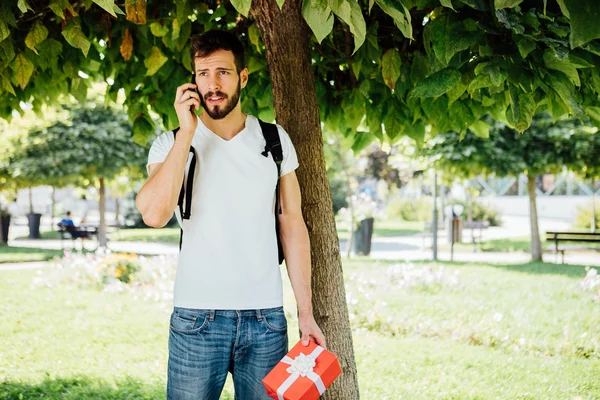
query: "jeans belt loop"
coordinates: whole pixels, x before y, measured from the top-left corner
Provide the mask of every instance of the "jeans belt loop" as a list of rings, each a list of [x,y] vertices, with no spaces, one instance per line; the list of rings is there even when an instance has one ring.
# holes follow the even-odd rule
[[[256,316],[258,320],[258,321],[262,321],[263,319],[263,315],[260,309],[257,309],[256,312]]]
[[[215,310],[209,310],[209,321],[214,321],[215,317]]]

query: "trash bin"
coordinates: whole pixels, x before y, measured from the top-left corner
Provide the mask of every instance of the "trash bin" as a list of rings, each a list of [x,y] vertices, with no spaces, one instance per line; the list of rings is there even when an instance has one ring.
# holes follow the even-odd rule
[[[37,213],[33,213],[35,214],[27,214],[28,223],[29,229],[29,238],[32,239],[38,239],[41,237],[40,234],[40,228],[41,214]]]
[[[451,244],[458,243],[462,242],[462,234],[464,222],[460,217],[454,215],[452,218],[448,218],[447,223],[448,243]]]

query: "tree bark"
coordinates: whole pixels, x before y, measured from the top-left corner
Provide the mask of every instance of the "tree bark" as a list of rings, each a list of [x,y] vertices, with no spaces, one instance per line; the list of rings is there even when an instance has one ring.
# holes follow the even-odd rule
[[[530,212],[531,244],[531,249],[532,261],[542,261],[542,251],[539,228],[537,211],[536,194],[536,188],[535,175],[528,175],[528,188]]]
[[[117,195],[115,199],[115,225],[120,228],[120,221],[119,217],[120,211],[120,205],[119,196]]]
[[[595,193],[595,181],[592,177],[591,185],[592,189],[592,201],[591,222],[591,233],[595,233],[596,225],[596,214]]]
[[[98,236],[99,246],[106,247],[107,242],[106,233],[105,210],[105,185],[104,178],[99,178],[99,209],[100,219],[98,232]]]
[[[32,214],[34,213],[33,208],[32,188],[30,187],[28,188],[29,200],[29,204],[30,208],[29,213]]]
[[[311,242],[313,308],[315,319],[325,335],[328,343],[328,349],[338,356],[343,373],[324,394],[323,399],[350,400],[359,398],[357,375],[350,324],[348,314],[339,245],[323,150],[322,135],[309,46],[310,32],[301,14],[302,0],[290,0],[285,2],[281,11],[274,0],[255,0],[251,12],[256,22],[265,45],[268,65],[273,89],[274,107],[278,123],[282,125],[290,135],[297,151],[300,163],[297,174],[302,192],[302,209]]]
[[[53,231],[54,229],[53,220],[54,222],[55,210],[55,203],[56,205],[55,196],[55,190],[56,190],[54,186],[52,186],[51,197],[51,206],[50,227],[50,231]]]

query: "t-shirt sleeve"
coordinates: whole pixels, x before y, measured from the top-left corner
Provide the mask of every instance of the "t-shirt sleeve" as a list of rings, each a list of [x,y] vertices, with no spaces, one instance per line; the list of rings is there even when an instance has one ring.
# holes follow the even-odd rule
[[[170,131],[164,133],[155,139],[150,149],[147,162],[146,169],[149,175],[149,165],[156,163],[164,162],[167,156],[174,144],[174,134]]]
[[[278,130],[282,147],[283,155],[283,159],[281,167],[280,176],[285,175],[293,171],[299,167],[298,157],[293,144],[289,136],[285,130],[279,125],[277,125]]]

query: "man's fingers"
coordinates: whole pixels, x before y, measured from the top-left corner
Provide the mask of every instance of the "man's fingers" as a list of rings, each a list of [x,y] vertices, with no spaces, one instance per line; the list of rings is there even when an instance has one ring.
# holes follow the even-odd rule
[[[310,338],[310,335],[306,333],[303,333],[301,339],[304,346],[308,346]]]
[[[322,347],[326,349],[326,342],[324,336],[319,331],[319,334],[315,335],[313,335],[315,343]]]
[[[180,99],[184,92],[185,91],[187,90],[196,88],[196,85],[191,83],[187,83],[183,85],[182,85],[177,88],[176,95],[176,99]]]

